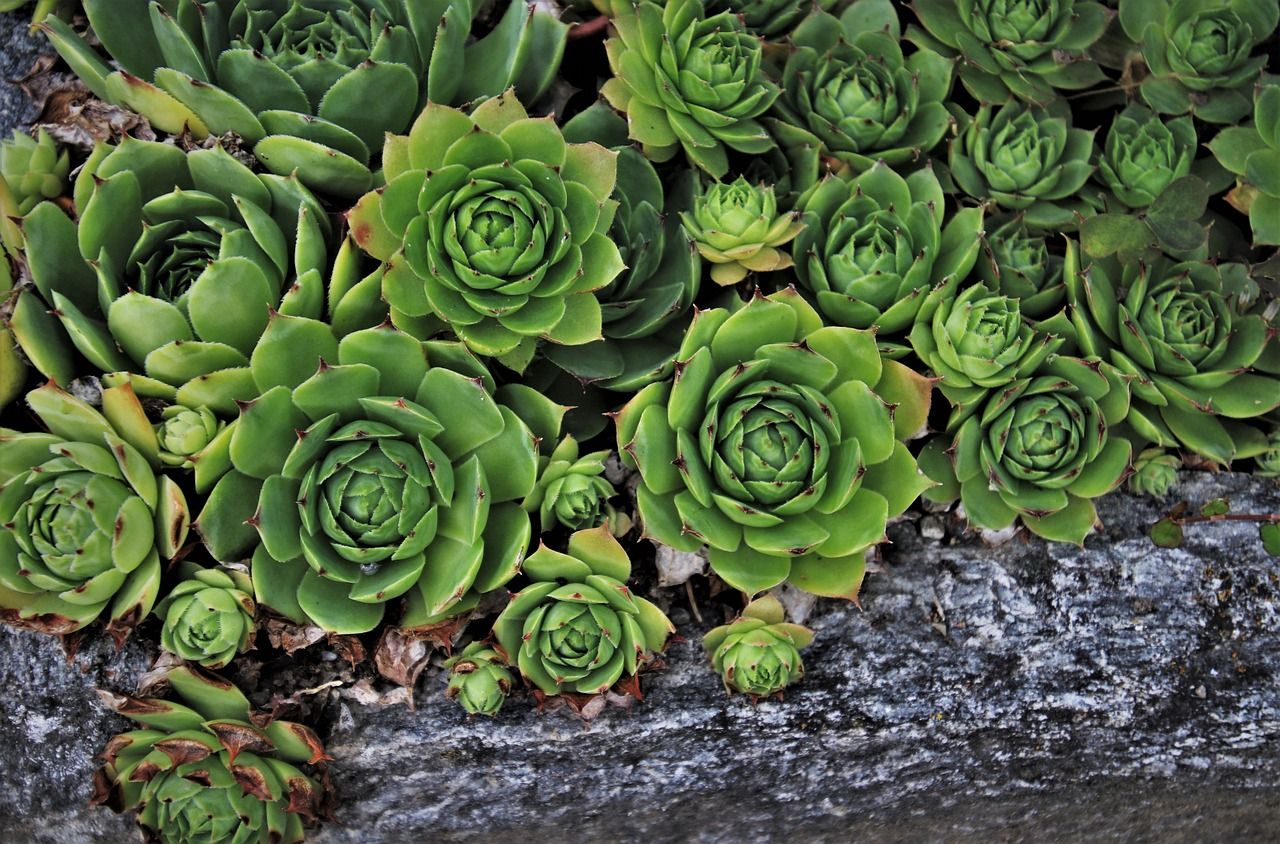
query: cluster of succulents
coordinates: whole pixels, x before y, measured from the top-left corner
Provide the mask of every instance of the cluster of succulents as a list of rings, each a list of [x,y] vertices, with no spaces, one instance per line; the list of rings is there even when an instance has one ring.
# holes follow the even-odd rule
[[[1165,496],[1183,465],[1280,475],[1280,380],[1275,247],[1280,244],[1280,77],[1275,58],[1278,0],[818,0],[596,0],[569,4],[443,0],[86,0],[36,4],[38,27],[92,96],[138,115],[137,132],[78,147],[50,126],[0,144],[0,620],[63,636],[100,623],[118,639],[137,631],[163,648],[176,701],[120,697],[116,708],[144,726],[111,742],[96,799],[136,813],[157,841],[297,841],[326,808],[323,748],[307,728],[257,715],[232,683],[206,674],[277,649],[282,628],[369,644],[395,637],[440,646],[447,694],[468,713],[495,717],[515,694],[573,705],[639,691],[672,635],[669,594],[642,595],[654,546],[706,558],[724,622],[704,636],[705,654],[729,691],[767,699],[800,681],[812,631],[788,621],[775,589],[855,602],[891,526],[924,498],[978,531],[1022,530],[1078,545],[1099,525],[1094,499],[1124,484],[1139,495]]]

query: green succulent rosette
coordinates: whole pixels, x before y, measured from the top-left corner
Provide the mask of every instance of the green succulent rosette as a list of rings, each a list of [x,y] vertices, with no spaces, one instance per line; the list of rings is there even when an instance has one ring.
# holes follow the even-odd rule
[[[106,613],[111,631],[122,636],[150,612],[159,592],[162,562],[172,559],[185,542],[190,520],[185,497],[173,480],[161,474],[155,435],[135,394],[127,387],[104,390],[102,412],[50,383],[27,394],[27,404],[49,433],[0,430],[0,538],[0,619],[18,626],[56,634],[73,633]]]
[[[190,469],[195,467],[199,454],[217,437],[226,424],[205,406],[193,409],[171,404],[163,409],[160,422],[154,426],[160,450],[159,454],[161,462],[170,467]]]
[[[11,327],[20,346],[39,371],[63,386],[81,372],[134,373],[131,383],[137,393],[190,407],[205,406],[223,417],[235,414],[237,401],[252,399],[259,392],[248,363],[273,313],[329,319],[342,332],[383,321],[387,307],[378,299],[380,276],[365,277],[353,246],[348,242],[331,258],[328,217],[313,195],[295,179],[256,174],[219,146],[186,154],[175,146],[126,138],[119,146],[98,145],[80,173],[74,191],[76,222],[51,201],[39,204],[23,219],[27,260],[34,284],[22,291],[12,312]]]
[[[618,449],[625,464],[641,472],[636,501],[645,537],[685,552],[707,549],[712,569],[731,586],[752,595],[786,582],[817,595],[855,599],[863,577],[865,551],[883,540],[887,519],[903,513],[927,484],[901,439],[919,430],[926,418],[932,384],[896,362],[882,360],[872,331],[823,326],[820,315],[792,289],[766,297],[757,297],[734,312],[722,308],[698,312],[678,356],[676,378],[645,387],[616,415]]]
[[[793,266],[792,256],[780,248],[792,241],[804,226],[797,213],[779,213],[773,186],[755,185],[740,177],[731,183],[715,183],[704,186],[695,198],[692,210],[680,214],[686,232],[703,258],[711,264],[711,278],[717,285],[728,286],[740,282],[750,273],[772,272]]]
[[[627,533],[631,521],[609,503],[618,493],[604,475],[606,461],[611,453],[607,450],[581,455],[578,442],[573,436],[567,436],[559,442],[551,453],[539,459],[538,479],[534,489],[521,505],[528,511],[538,516],[541,533],[547,533],[558,524],[571,530],[581,530],[605,525],[615,536]]]
[[[1112,259],[1096,261],[1081,270],[1076,245],[1070,244],[1066,270],[1071,319],[1059,316],[1047,324],[1048,329],[1073,338],[1081,353],[1106,359],[1132,380],[1133,404],[1125,420],[1137,440],[1168,448],[1177,446],[1221,465],[1256,453],[1257,430],[1241,421],[1259,418],[1280,406],[1280,363],[1267,346],[1274,343],[1274,330],[1260,313],[1241,312],[1223,286],[1227,267],[1205,262],[1174,263],[1164,257],[1148,263],[1120,264]]]
[[[951,289],[971,272],[979,252],[983,210],[976,208],[960,209],[943,225],[944,198],[940,184],[930,168],[919,170],[904,178],[883,162],[850,181],[828,177],[805,193],[796,204],[805,225],[791,248],[797,259],[795,273],[805,291],[813,296],[819,310],[832,324],[861,329],[877,328],[880,341],[896,355],[905,354],[905,346],[895,339],[909,331],[927,295],[936,288]]]
[[[256,605],[253,598],[253,585],[247,573],[229,568],[203,568],[184,562],[182,566],[183,578],[155,608],[155,613],[162,621],[160,643],[165,650],[183,659],[211,669],[219,669],[231,662],[236,655],[247,650],[256,631]]]
[[[104,765],[95,772],[92,802],[120,813],[133,811],[147,840],[169,844],[195,844],[199,842],[275,842],[295,844],[304,840],[306,827],[315,825],[325,812],[330,789],[301,766],[320,765],[328,758],[316,734],[306,726],[288,721],[262,718],[252,713],[249,701],[236,687],[221,678],[184,666],[169,669],[162,679],[177,700],[99,693],[112,709],[137,723],[140,728],[113,736],[102,754]]]
[[[706,7],[711,13],[729,12],[740,16],[747,29],[767,39],[778,39],[791,33],[812,9],[817,8],[826,10],[836,5],[837,0],[708,0]]]
[[[1107,134],[1098,162],[1097,178],[1126,206],[1137,209],[1149,206],[1172,182],[1191,173],[1197,142],[1196,132],[1190,116],[1164,120],[1140,105],[1131,105],[1115,117]]]
[[[1130,404],[1126,378],[1114,367],[1102,361],[1054,355],[1037,372],[989,393],[979,408],[960,425],[953,436],[943,434],[932,439],[920,456],[920,467],[943,485],[929,492],[933,500],[961,499],[969,524],[992,530],[1004,530],[1020,520],[1028,530],[1049,540],[1081,544],[1099,520],[1092,500],[1117,487],[1129,473],[1132,450],[1128,439],[1110,434],[1110,428],[1125,419]]]
[[[8,189],[9,197],[3,196],[5,188],[0,188],[0,208],[8,217],[19,217],[25,215],[41,201],[60,197],[66,189],[70,170],[70,155],[41,127],[35,136],[15,130],[9,140],[0,142],[0,180]]]
[[[294,175],[317,191],[343,197],[356,197],[373,186],[376,158],[388,133],[402,133],[425,103],[464,103],[513,88],[530,103],[547,91],[558,70],[569,28],[548,11],[520,2],[509,2],[494,28],[482,37],[472,39],[473,21],[486,5],[474,0],[218,0],[199,4],[186,0],[86,0],[84,9],[104,50],[122,69],[115,70],[65,23],[51,18],[43,27],[64,59],[97,97],[145,115],[156,128],[175,134],[187,132],[200,139],[233,133],[246,141],[266,168],[281,176]]]
[[[1191,114],[1207,123],[1232,124],[1249,114],[1249,90],[1268,61],[1265,52],[1254,56],[1256,48],[1275,33],[1280,17],[1280,6],[1272,0],[1121,0],[1118,19],[1127,37],[1138,43],[1149,73],[1142,80],[1140,91],[1145,102],[1158,113],[1172,115]]]
[[[1103,36],[1112,15],[1101,3],[1082,0],[913,0],[911,7],[923,28],[910,26],[907,37],[921,45],[958,60],[959,78],[977,101],[996,104],[1015,98],[1044,105],[1053,100],[1057,90],[1073,91],[1088,88],[1105,79],[1101,69],[1090,56],[1089,49]]]
[[[446,696],[454,700],[470,715],[496,716],[514,687],[514,678],[504,656],[496,649],[478,640],[469,644],[462,652],[446,661],[445,666],[449,672]]]
[[[471,115],[433,103],[425,109],[406,138],[396,138],[385,168],[387,188],[366,195],[349,217],[357,240],[366,251],[384,263],[383,292],[397,323],[419,334],[434,331],[422,318],[447,326],[476,353],[495,357],[520,372],[530,362],[539,338],[562,345],[581,345],[602,338],[602,313],[594,292],[608,285],[624,269],[618,248],[607,235],[612,218],[610,200],[616,181],[616,153],[594,143],[568,144],[552,118],[530,118],[513,95],[507,94],[482,102]]]
[[[598,103],[568,121],[564,127],[565,139],[571,143],[596,142],[617,152],[617,183],[606,207],[615,206],[607,236],[618,248],[624,267],[611,282],[593,294],[600,303],[603,339],[581,346],[545,345],[540,353],[581,384],[613,391],[632,391],[671,374],[675,353],[702,282],[701,261],[681,223],[680,213],[692,207],[694,179],[690,173],[666,188],[651,163],[627,141],[627,123],[604,103]]]
[[[492,379],[482,365],[456,344],[418,341],[388,324],[335,339],[325,324],[295,318],[270,330],[253,362],[258,376],[276,384],[243,406],[227,445],[231,471],[218,481],[196,523],[214,559],[226,562],[252,557],[251,571],[257,602],[290,619],[340,633],[365,633],[380,624],[388,602],[406,596],[401,626],[421,627],[470,610],[482,594],[498,589],[516,574],[531,537],[529,517],[519,504],[534,490],[538,461],[535,432],[509,407],[494,400]],[[560,409],[528,389],[521,391],[523,406],[558,425]],[[535,420],[539,435],[552,435]]]
[[[718,179],[729,172],[728,149],[757,156],[774,148],[774,142],[759,120],[778,96],[778,87],[764,75],[761,39],[749,32],[741,17],[727,11],[708,16],[701,0],[673,0],[662,5],[651,0],[610,0],[614,36],[605,43],[614,76],[601,87],[601,95],[615,108],[627,115],[631,138],[640,144],[645,156],[656,162],[670,161],[682,148],[690,163]]]
[[[1216,159],[1229,171],[1238,177],[1238,184],[1229,197],[1236,207],[1249,215],[1254,245],[1280,246],[1280,77],[1264,77],[1264,82],[1255,91],[1253,123],[1225,128],[1208,144]]]
[[[1029,232],[1021,215],[995,215],[987,220],[982,252],[976,262],[976,275],[991,289],[1019,301],[1022,314],[1028,318],[1044,318],[1057,311],[1066,299],[1066,286],[1062,275],[1063,257],[1049,251],[1046,236]]]
[[[731,623],[714,628],[704,636],[703,645],[715,671],[720,675],[727,690],[761,698],[777,694],[800,680],[805,672],[799,651],[810,644],[814,637],[813,631],[800,625],[786,623],[782,604],[770,594],[750,602],[740,616]]]
[[[1133,470],[1127,481],[1129,489],[1136,493],[1157,497],[1165,497],[1177,482],[1178,472],[1182,465],[1182,461],[1178,456],[1157,447],[1142,450],[1133,460]]]
[[[1268,436],[1265,449],[1256,456],[1254,474],[1263,477],[1275,478],[1280,477],[1280,429],[1273,429]]]
[[[898,14],[890,0],[856,0],[838,16],[816,9],[793,33],[796,49],[789,54],[781,78],[781,95],[774,106],[777,117],[767,123],[794,165],[793,181],[798,189],[805,189],[830,167],[860,174],[881,160],[898,168],[920,160],[940,142],[954,121],[944,104],[952,85],[953,61],[925,47],[904,55]]]
[[[625,550],[604,527],[575,532],[570,536],[566,553],[557,552],[543,545],[526,559],[522,570],[531,583],[515,595],[494,623],[493,634],[502,649],[514,663],[523,677],[542,694],[552,696],[564,693],[601,694],[625,677],[630,678],[656,653],[662,650],[675,627],[653,603],[632,593],[627,585],[632,566]]]
[[[953,408],[946,430],[954,430],[977,409],[980,401],[991,391],[1034,374],[1063,343],[1063,339],[1036,331],[1022,316],[1019,300],[993,292],[982,283],[974,283],[951,295],[928,298],[910,334],[910,342],[916,354],[940,380],[938,386]]]
[[[1003,210],[1020,212],[1029,228],[1039,231],[1074,230],[1077,217],[1093,213],[1089,206],[1077,196],[1094,171],[1094,131],[1072,128],[1070,111],[1063,100],[1054,100],[1047,108],[1015,102],[997,108],[984,104],[950,147],[949,162],[952,176],[961,190],[979,201],[990,201]]]

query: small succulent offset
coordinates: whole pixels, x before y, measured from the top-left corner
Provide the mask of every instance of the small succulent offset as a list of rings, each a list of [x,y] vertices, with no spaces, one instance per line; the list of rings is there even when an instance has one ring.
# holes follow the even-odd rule
[[[1098,521],[1093,499],[1117,487],[1129,473],[1132,450],[1128,439],[1110,434],[1110,428],[1124,419],[1129,407],[1128,384],[1118,370],[1106,362],[1053,355],[1038,372],[990,392],[978,409],[957,428],[954,439],[944,436],[933,439],[919,458],[923,469],[943,486],[927,494],[936,500],[960,498],[970,524],[997,531],[1008,528],[1018,520],[1032,532],[1052,541],[1081,543]]]
[[[1250,125],[1226,127],[1210,142],[1209,147],[1219,162],[1229,171],[1239,177],[1238,186],[1228,197],[1236,207],[1248,214],[1255,245],[1280,245],[1280,77],[1264,77],[1264,82],[1256,90],[1254,104],[1254,122]]]
[[[160,450],[159,458],[166,466],[190,469],[195,467],[199,453],[205,449],[225,426],[206,406],[193,409],[175,405],[165,406],[162,412],[161,421],[154,426]]]
[[[1256,463],[1254,474],[1263,477],[1280,478],[1280,427],[1271,431],[1267,438],[1265,449],[1254,458]]]
[[[169,668],[163,679],[178,700],[149,697],[139,698],[100,692],[105,702],[120,714],[138,723],[141,728],[114,736],[101,755],[105,764],[94,773],[93,803],[118,812],[134,812],[147,840],[170,844],[194,844],[198,842],[275,842],[295,844],[305,839],[304,827],[314,825],[326,812],[328,789],[298,766],[322,764],[327,758],[316,733],[301,724],[255,716],[246,697],[226,680],[186,667]]]
[[[835,169],[859,173],[881,160],[893,166],[908,166],[923,159],[942,139],[954,121],[944,104],[952,85],[953,61],[924,46],[905,56],[900,41],[901,27],[894,5],[886,0],[856,0],[837,17],[819,10],[808,16],[791,37],[797,48],[788,56],[781,80],[782,93],[768,124],[798,171],[792,174],[793,182],[803,190],[835,161]]]
[[[397,323],[412,331],[416,319],[433,316],[437,325],[446,325],[476,353],[497,357],[519,372],[531,361],[539,338],[563,345],[581,345],[601,338],[602,308],[593,293],[609,284],[624,268],[618,249],[607,234],[613,214],[603,212],[616,183],[616,153],[595,143],[568,144],[552,118],[530,118],[511,92],[482,102],[470,115],[435,103],[426,107],[406,138],[393,138],[384,168],[387,186],[364,197],[349,217],[358,244],[385,265],[382,290]]]
[[[927,484],[900,438],[918,430],[927,414],[929,384],[896,362],[882,362],[873,332],[823,325],[819,314],[791,289],[766,297],[758,296],[735,312],[718,308],[697,313],[679,353],[675,379],[646,386],[616,415],[617,439],[623,462],[641,473],[637,502],[645,537],[690,553],[706,546],[713,570],[732,587],[753,595],[786,581],[815,594],[855,599],[864,574],[865,551],[883,540],[887,519],[903,512]],[[894,389],[895,413],[875,390]],[[916,389],[914,404],[896,392]]]
[[[1191,172],[1197,144],[1196,132],[1191,117],[1185,117],[1163,120],[1148,109],[1138,105],[1131,105],[1115,117],[1108,132],[1098,163],[1098,179],[1128,208],[1146,208],[1173,182]]]
[[[547,533],[557,525],[573,530],[606,526],[616,537],[625,534],[630,528],[630,520],[609,503],[618,494],[604,474],[606,461],[611,453],[607,449],[580,456],[578,440],[567,435],[550,454],[539,458],[538,481],[532,493],[521,503],[525,510],[538,515],[541,533]]]
[[[813,631],[800,625],[786,623],[783,605],[773,595],[765,595],[749,603],[739,618],[728,624],[714,628],[704,636],[703,646],[727,690],[761,698],[780,693],[803,678],[804,670],[799,651],[811,643],[814,637]]]
[[[850,181],[828,177],[808,191],[796,204],[805,225],[791,249],[797,258],[795,272],[804,290],[813,296],[820,312],[833,324],[861,329],[876,328],[882,345],[906,352],[894,339],[909,331],[928,293],[936,288],[952,289],[971,272],[979,253],[983,211],[978,208],[965,208],[953,214],[944,226],[944,200],[942,188],[930,168],[919,169],[905,178],[882,162]]]
[[[1137,493],[1157,497],[1166,496],[1177,481],[1177,474],[1182,465],[1181,459],[1176,455],[1158,447],[1143,449],[1133,460],[1133,472],[1127,480],[1129,489]]]
[[[728,150],[757,155],[771,150],[775,143],[758,119],[778,97],[778,87],[766,77],[760,38],[748,31],[741,17],[726,10],[708,17],[701,0],[672,0],[663,5],[649,0],[608,0],[615,36],[605,44],[614,76],[601,87],[601,94],[613,107],[627,114],[631,137],[652,161],[670,161],[682,148],[690,163],[719,179],[729,171]]]
[[[1182,447],[1224,467],[1237,457],[1252,456],[1258,431],[1240,421],[1260,418],[1280,405],[1280,366],[1267,351],[1275,333],[1260,313],[1242,313],[1224,288],[1225,266],[1204,262],[1174,263],[1167,259],[1122,265],[1111,259],[1096,261],[1079,271],[1074,243],[1069,247],[1066,274],[1072,319],[1057,318],[1052,329],[1073,337],[1082,353],[1108,360],[1132,381],[1133,403],[1125,421],[1141,440],[1165,447]]]
[[[155,614],[162,619],[161,644],[165,650],[185,660],[213,669],[223,668],[238,654],[247,650],[256,631],[256,611],[251,580],[245,572],[233,569],[201,568],[185,561],[180,565],[184,579],[155,607]]]
[[[328,217],[313,195],[294,179],[256,174],[220,146],[186,153],[172,145],[126,138],[119,146],[98,145],[77,179],[74,194],[77,222],[51,201],[38,204],[22,221],[33,285],[19,295],[10,324],[19,343],[38,371],[64,386],[82,371],[138,373],[130,382],[137,393],[229,416],[236,412],[236,401],[252,399],[259,392],[248,363],[274,312],[321,317],[327,293],[341,291],[354,300],[359,270],[348,262],[331,263],[328,246]],[[385,316],[385,306],[374,300],[362,322],[375,324]]]
[[[1159,113],[1172,115],[1191,114],[1208,123],[1233,123],[1247,115],[1250,106],[1249,92],[1267,61],[1265,53],[1254,55],[1256,48],[1274,33],[1280,20],[1280,5],[1273,0],[1120,0],[1119,20],[1127,37],[1138,43],[1148,70],[1140,89],[1144,101]]]
[[[0,209],[9,217],[25,216],[39,202],[61,196],[66,189],[70,166],[70,155],[41,127],[35,136],[15,130],[11,138],[0,143]],[[5,197],[6,186],[10,196]]]
[[[103,391],[101,412],[50,383],[27,394],[27,403],[49,433],[24,433],[0,428],[0,525],[0,617],[12,624],[55,634],[73,633],[107,612],[113,632],[125,633],[149,614],[158,596],[163,562],[172,559],[185,542],[190,520],[183,492],[171,479],[158,473],[160,463],[155,435],[134,392],[126,386]]]
[[[1028,318],[1044,318],[1057,311],[1066,298],[1066,287],[1062,275],[1063,257],[1050,251],[1046,236],[1029,232],[1021,215],[994,215],[987,219],[982,251],[976,263],[977,276],[991,289],[1018,300],[1022,314]]]
[[[1045,107],[1016,102],[998,108],[983,104],[950,147],[949,164],[956,183],[966,194],[979,200],[989,199],[1004,211],[1020,211],[1028,228],[1040,231],[1062,231],[1075,229],[1077,215],[1087,215],[1091,209],[1078,195],[1094,170],[1094,130],[1071,128],[1071,113],[1064,100],[1055,100]]]
[[[213,556],[227,562],[254,551],[255,530],[262,544],[253,554],[252,577],[258,602],[295,621],[312,623],[332,632],[357,633],[373,630],[382,620],[387,602],[408,595],[401,626],[417,627],[473,608],[480,594],[500,588],[515,575],[531,536],[530,519],[519,503],[533,491],[537,464],[536,438],[516,413],[494,401],[492,381],[481,364],[449,344],[423,344],[389,325],[353,333],[337,342],[324,324],[296,319],[279,341],[300,363],[261,359],[261,367],[292,366],[293,373],[275,372],[276,385],[242,408],[229,443],[232,471],[218,482],[196,522]],[[297,370],[318,359],[321,366],[307,375]]]
[[[485,4],[468,0],[217,0],[196,6],[188,0],[85,0],[85,11],[103,48],[122,68],[116,71],[64,22],[51,18],[44,27],[59,52],[97,97],[145,115],[155,127],[174,134],[188,132],[198,138],[233,133],[246,141],[266,168],[282,177],[292,174],[316,190],[346,198],[368,191],[374,179],[372,167],[388,133],[402,132],[425,102],[460,103],[498,94],[512,86],[530,102],[545,93],[559,68],[568,28],[551,13],[521,2],[511,2],[493,31],[469,44],[473,21]]]
[[[600,694],[625,677],[632,677],[655,654],[662,651],[675,628],[659,608],[647,600],[632,594],[627,584],[631,574],[631,562],[625,550],[605,527],[575,532],[569,538],[566,554],[542,546],[525,560],[522,572],[532,583],[514,595],[493,626],[494,637],[524,678],[546,696],[564,693]]]
[[[960,79],[975,98],[984,103],[1003,103],[1011,97],[1044,105],[1054,99],[1056,90],[1076,90],[1090,87],[1105,78],[1101,68],[1089,57],[1088,50],[1105,32],[1111,15],[1101,3],[1082,0],[915,0],[910,4],[924,31],[912,26],[907,37],[946,55],[958,57]]]
[[[514,679],[505,658],[499,651],[483,642],[477,641],[469,644],[462,652],[446,661],[445,666],[449,670],[446,696],[456,701],[469,715],[483,715],[492,717],[498,713],[514,687]]]
[[[703,258],[711,263],[711,279],[721,286],[735,285],[753,272],[762,273],[785,269],[793,266],[792,256],[781,248],[793,240],[804,227],[797,213],[779,213],[773,186],[753,185],[741,176],[730,184],[718,182],[705,186],[695,198],[692,211],[680,214],[685,229]]]

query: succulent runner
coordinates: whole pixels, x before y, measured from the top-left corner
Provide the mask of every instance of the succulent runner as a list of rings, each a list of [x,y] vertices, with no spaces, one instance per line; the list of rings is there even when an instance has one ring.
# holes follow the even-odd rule
[[[446,667],[449,671],[446,695],[457,702],[470,715],[494,716],[502,707],[514,686],[514,679],[504,657],[495,649],[481,642],[472,642],[463,651],[446,662]]]
[[[760,698],[778,694],[801,679],[805,673],[799,651],[813,641],[813,631],[800,625],[786,623],[782,604],[771,595],[766,595],[751,602],[734,622],[714,628],[705,635],[703,645],[715,670],[721,677],[727,689]]]

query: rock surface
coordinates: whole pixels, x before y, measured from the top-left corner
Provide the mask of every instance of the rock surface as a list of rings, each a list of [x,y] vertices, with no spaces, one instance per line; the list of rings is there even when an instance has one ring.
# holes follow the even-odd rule
[[[662,593],[685,638],[668,651],[666,669],[645,678],[646,699],[628,711],[611,707],[587,725],[562,711],[538,715],[528,700],[514,699],[496,720],[469,720],[443,697],[440,667],[424,672],[416,708],[359,704],[359,694],[334,695],[322,725],[331,755],[342,820],[313,838],[322,844],[487,841],[507,833],[538,841],[922,841],[1051,839],[1057,841],[1274,841],[1280,825],[1280,565],[1263,552],[1253,525],[1227,522],[1190,530],[1183,549],[1159,550],[1145,537],[1161,503],[1116,493],[1100,503],[1106,529],[1080,549],[1019,540],[993,550],[968,537],[956,543],[942,517],[894,526],[881,573],[868,578],[862,609],[821,601],[809,620],[819,637],[805,655],[810,675],[780,703],[729,699],[703,664],[698,639],[715,618],[699,624],[683,588]],[[101,707],[93,687],[130,691],[152,656],[136,641],[119,654],[103,639],[89,639],[70,663],[54,640],[0,629],[0,841],[42,844],[136,841],[130,821],[87,806],[94,755],[126,722]],[[1280,486],[1242,476],[1187,475],[1176,495],[1195,504],[1226,494],[1239,512],[1280,511]],[[25,38],[23,17],[0,14],[0,70],[6,80],[22,76],[41,49]],[[0,85],[0,130],[31,118],[20,92]]]

